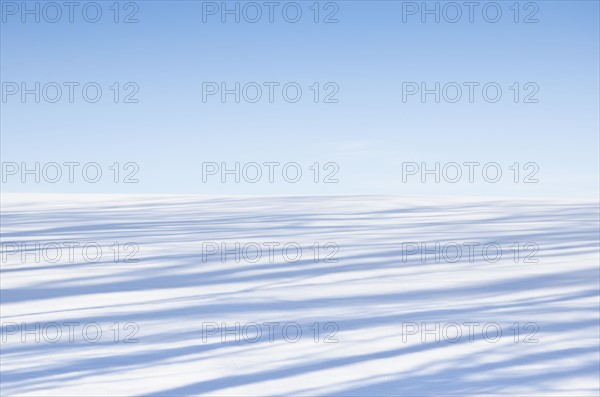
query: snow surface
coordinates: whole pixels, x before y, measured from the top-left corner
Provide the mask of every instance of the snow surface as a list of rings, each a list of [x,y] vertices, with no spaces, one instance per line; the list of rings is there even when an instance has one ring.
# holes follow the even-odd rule
[[[1,236],[4,256],[1,266],[1,395],[73,396],[142,395],[341,395],[345,396],[514,395],[599,395],[599,211],[597,202],[518,200],[448,199],[351,196],[309,197],[259,197],[26,195],[6,194],[2,196]],[[476,254],[472,263],[466,257],[454,263],[411,255],[403,259],[403,242],[498,243],[504,250],[502,259],[492,264]],[[211,255],[203,262],[202,247],[204,243],[298,243],[303,249],[300,261],[286,262],[276,249],[273,262],[265,255],[256,263]],[[6,253],[14,242],[40,243],[95,242],[104,246],[99,263],[86,262],[76,248],[74,261],[64,254],[57,263]],[[203,323],[247,324],[264,322],[297,323],[302,329],[302,338],[296,344],[283,338],[281,328],[275,329],[273,342],[264,337],[255,342],[203,333]],[[466,334],[457,342],[403,333],[403,324],[462,324],[467,322],[500,324],[503,334],[496,344],[485,338],[478,327],[471,342]],[[76,321],[73,343],[64,333],[58,342],[36,341],[34,335],[14,334],[16,323],[31,328]],[[114,243],[138,243],[137,263],[115,263],[109,248]],[[515,262],[510,246],[517,242],[538,244],[537,263]],[[310,245],[337,243],[336,262],[315,261]],[[99,323],[104,335],[96,344],[83,339],[80,328],[89,323]],[[316,344],[311,324],[338,326],[337,343],[322,342],[329,332],[322,329]],[[138,326],[137,343],[122,343],[128,322]],[[110,326],[119,323],[119,343],[114,343]],[[523,341],[537,325],[536,344]],[[519,323],[518,343],[514,339],[514,323]]]

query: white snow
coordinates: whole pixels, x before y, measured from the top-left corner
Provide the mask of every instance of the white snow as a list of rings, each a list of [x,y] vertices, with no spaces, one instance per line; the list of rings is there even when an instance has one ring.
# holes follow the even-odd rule
[[[7,194],[2,196],[1,322],[1,394],[6,395],[241,395],[372,395],[543,395],[596,396],[599,392],[599,209],[595,201],[448,199],[355,196],[301,197],[260,197],[27,195]],[[476,253],[473,263],[463,256],[457,263],[403,254],[403,243],[496,243],[503,248],[503,258],[492,264]],[[273,262],[265,255],[254,263],[228,255],[224,264],[218,255],[203,256],[203,243],[229,244],[295,243],[302,247],[302,259],[290,263],[276,249]],[[103,246],[99,263],[86,262],[77,248],[71,261],[64,250],[58,263],[10,252],[12,244],[25,242],[31,250],[35,243],[93,242]],[[223,343],[219,334],[203,336],[203,323],[230,326],[260,323],[263,335],[259,341],[235,340],[231,333]],[[434,341],[434,335],[402,335],[409,325],[458,323],[464,333],[458,342]],[[271,343],[265,335],[264,322],[297,323],[303,334],[296,344],[285,339],[279,326]],[[139,263],[115,263],[111,244],[137,243]],[[537,244],[536,263],[524,263],[523,252],[516,263],[510,248],[515,242]],[[104,334],[97,343],[87,342],[80,333],[84,325],[97,322]],[[496,343],[482,337],[481,326],[495,322],[504,332]],[[336,262],[323,261],[334,250],[322,250],[316,264],[311,245],[337,244]],[[58,323],[63,334],[56,344],[43,339],[56,334],[49,324]],[[471,342],[463,323],[480,323]],[[70,342],[63,323],[78,322]],[[123,343],[123,339],[137,327],[137,343]],[[22,335],[23,326],[32,331],[37,324],[49,330]],[[322,342],[335,326],[337,343]],[[522,341],[538,326],[534,344]],[[114,343],[113,323],[119,323],[119,343]],[[317,344],[311,326],[316,322],[321,327]],[[518,343],[514,341],[514,323],[519,323]]]

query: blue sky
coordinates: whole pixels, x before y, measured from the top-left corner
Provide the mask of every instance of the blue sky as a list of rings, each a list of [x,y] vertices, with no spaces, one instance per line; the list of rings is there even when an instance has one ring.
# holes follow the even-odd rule
[[[319,2],[319,22],[315,24],[314,1],[278,2],[272,24],[267,19],[268,8],[261,6],[263,17],[255,24],[229,15],[223,24],[220,13],[202,15],[222,2],[177,1],[120,2],[119,23],[114,23],[113,1],[98,2],[103,14],[97,23],[87,22],[76,7],[72,24],[64,10],[59,22],[34,21],[32,14],[22,23],[20,3],[2,1],[1,48],[1,78],[5,95],[9,83],[39,84],[77,82],[73,104],[66,99],[66,89],[57,103],[10,94],[2,104],[0,155],[3,163],[99,163],[104,173],[99,183],[88,183],[79,176],[74,183],[20,182],[19,174],[6,176],[2,192],[187,193],[212,194],[428,194],[540,197],[551,196],[597,197],[599,189],[599,9],[597,1],[554,1],[520,2],[516,24],[514,2],[496,2],[503,13],[497,23],[487,22],[481,11],[486,6],[492,19],[496,8],[488,2],[478,2],[472,24],[463,5],[463,15],[455,24],[429,14],[424,24],[421,20],[421,2],[381,1]],[[298,163],[304,173],[299,183],[289,183],[280,177],[270,184],[264,175],[259,183],[221,183],[218,175],[202,182],[202,163]],[[480,175],[470,184],[465,176],[457,183],[421,183],[418,175],[402,182],[403,162],[435,164],[475,162],[499,164],[504,174],[499,183],[488,183]],[[273,103],[268,102],[265,90],[259,102],[234,101],[231,94],[223,104],[217,94],[202,102],[203,82],[226,83],[231,89],[236,84],[278,82]],[[459,102],[434,101],[431,94],[423,104],[418,94],[403,102],[402,87],[404,82],[426,83],[428,88],[449,83],[477,82],[473,104],[466,99],[466,87]],[[139,164],[138,184],[113,183],[111,164]],[[536,163],[538,183],[513,183],[513,163]],[[314,183],[312,164],[337,163],[336,183]],[[102,87],[102,98],[96,103],[85,102],[79,88],[91,81]],[[297,103],[287,103],[278,88],[292,81],[302,88],[302,97]],[[502,88],[502,96],[497,103],[486,102],[479,89],[488,82]],[[303,14],[297,23],[286,22],[280,11],[285,5],[293,18],[297,3]],[[323,103],[323,97],[337,86],[336,103]],[[135,90],[138,103],[122,103],[124,95]],[[525,96],[535,90],[538,103],[522,103]],[[449,2],[436,2],[453,19]],[[138,23],[121,23],[132,11]],[[119,103],[114,103],[115,82],[119,82]],[[319,103],[314,102],[315,81],[319,83]],[[515,82],[519,83],[519,103],[514,103]],[[338,23],[322,23],[331,13]],[[320,180],[334,168],[321,169]],[[522,170],[518,178],[522,180],[529,170]],[[535,23],[523,23],[526,18],[539,20]],[[249,2],[239,2],[240,11]],[[52,8],[45,17],[54,18]]]

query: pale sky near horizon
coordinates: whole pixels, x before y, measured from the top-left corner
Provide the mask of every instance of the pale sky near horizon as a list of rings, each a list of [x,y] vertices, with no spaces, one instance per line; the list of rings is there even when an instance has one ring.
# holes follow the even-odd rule
[[[22,2],[2,2],[0,66],[2,85],[0,150],[3,166],[2,192],[241,194],[345,194],[460,195],[597,198],[599,190],[599,7],[597,1],[554,1],[518,2],[496,2],[502,12],[496,23],[492,2],[479,2],[469,23],[469,9],[462,6],[460,19],[448,2],[428,2],[429,7],[440,6],[440,23],[420,9],[422,2],[370,1],[306,2],[278,2],[269,23],[269,9],[259,1],[261,19],[247,2],[239,2],[240,23],[233,14],[222,14],[221,2],[181,1],[122,2],[117,16],[112,2],[98,2],[103,13],[97,23],[91,23],[95,9],[74,9],[72,24],[65,8],[57,23],[50,23],[57,11],[40,5],[40,23],[20,9]],[[457,184],[429,175],[423,184],[421,163],[432,169],[437,161],[449,180],[455,178],[455,163],[461,165],[462,176]],[[22,163],[32,169],[37,161],[47,172],[37,184],[31,175],[22,183]],[[103,171],[99,182],[91,183],[81,176],[81,167],[94,163]],[[221,163],[232,169],[240,162],[240,183],[221,181]],[[439,104],[433,95],[407,94],[409,89],[434,89],[440,83]],[[240,82],[239,104],[231,93],[221,102],[221,83],[231,90]],[[503,174],[499,182],[491,183],[480,171],[486,164],[490,180],[499,166]],[[50,162],[61,164],[62,178],[57,184],[47,181],[55,176]],[[78,162],[72,184],[67,178],[68,162]],[[39,103],[34,92],[21,97],[21,88],[32,89],[40,82]],[[87,101],[99,85],[103,94],[95,104]],[[468,181],[469,162],[478,162],[472,183]],[[276,162],[273,184],[269,182],[268,173],[271,162]],[[262,177],[258,183],[248,182],[256,177],[256,166],[261,164]],[[220,91],[203,99],[203,88]],[[497,86],[503,91],[497,102],[492,101]],[[294,103],[295,88],[300,87],[303,95]],[[53,104],[58,84],[63,95]],[[299,183],[293,181],[298,167],[302,173]],[[70,82],[73,89],[73,104],[68,99]],[[269,100],[269,83],[273,89],[273,104]],[[255,103],[257,85],[263,94]],[[454,103],[458,86],[463,95]],[[469,101],[469,86],[473,87],[473,102]],[[85,98],[82,86],[90,84]]]

